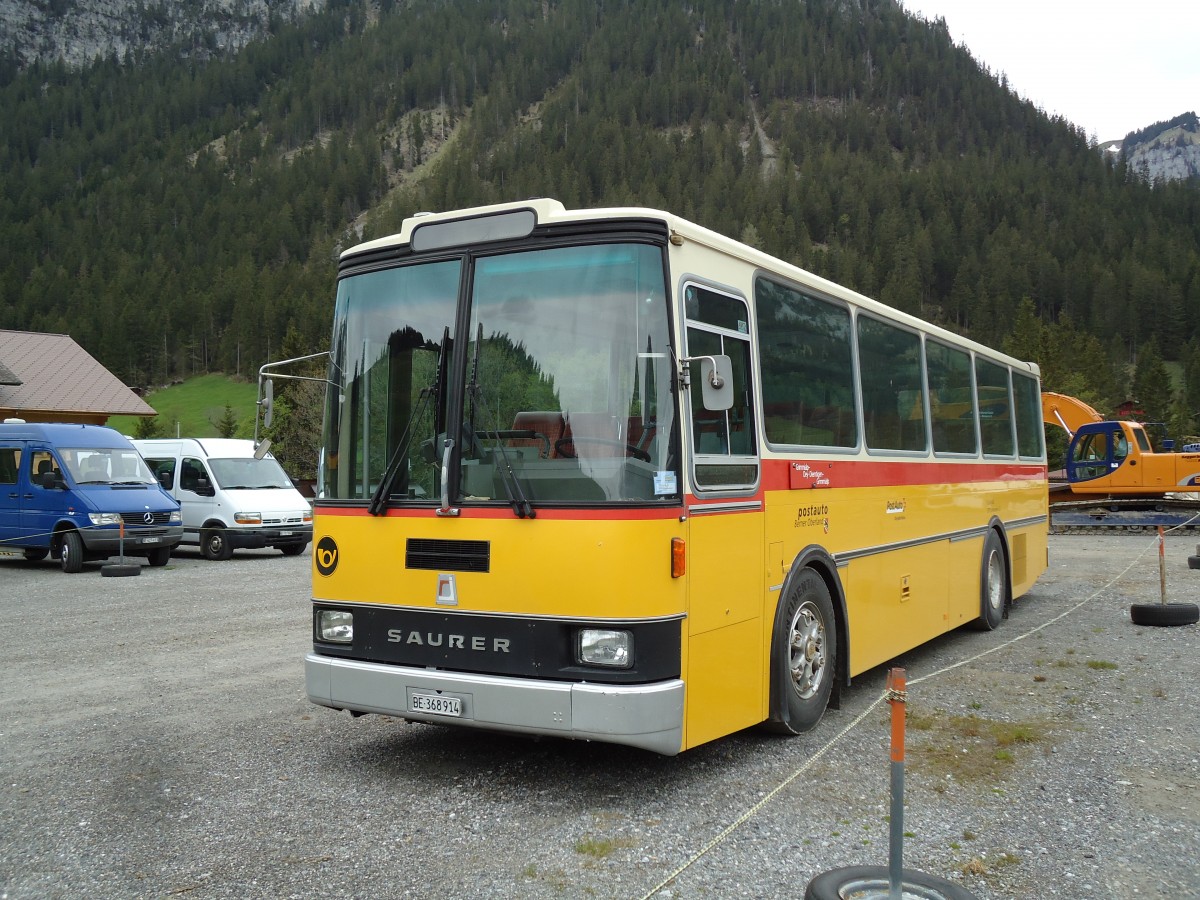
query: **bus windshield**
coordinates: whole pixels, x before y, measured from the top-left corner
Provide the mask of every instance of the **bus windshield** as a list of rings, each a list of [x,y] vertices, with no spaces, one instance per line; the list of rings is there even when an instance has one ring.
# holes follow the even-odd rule
[[[433,503],[448,498],[455,504],[539,505],[678,501],[680,494],[672,357],[662,250],[648,243],[608,243],[439,259],[347,276],[340,281],[335,313],[330,402],[326,406],[322,487],[325,499],[363,500],[383,494],[389,503]]]

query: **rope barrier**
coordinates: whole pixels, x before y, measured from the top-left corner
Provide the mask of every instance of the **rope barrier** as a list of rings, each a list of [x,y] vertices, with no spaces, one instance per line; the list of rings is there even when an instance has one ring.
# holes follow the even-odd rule
[[[15,549],[24,549],[24,545],[32,538],[52,537],[62,531],[55,531],[24,534],[18,538],[0,539],[0,548],[5,544],[22,544]],[[83,525],[75,524],[74,531],[92,531],[112,528],[112,525]],[[164,528],[165,524],[127,526],[131,528]]]
[[[885,701],[907,699],[907,690],[902,698],[896,696],[897,692],[889,685],[881,694],[836,735],[814,753],[773,789],[718,834],[690,858],[644,895],[640,900],[648,900],[719,845],[731,834],[764,808],[769,802],[860,724],[874,710]],[[1008,648],[1058,622],[1090,603],[1125,577],[1149,550],[1157,549],[1158,539],[1156,535],[1153,543],[1137,554],[1128,566],[1102,586],[1077,603],[1050,619],[996,646],[979,652],[967,658],[919,677],[906,679],[908,687],[931,680],[1004,649]],[[1185,528],[1200,518],[1198,514],[1187,521],[1168,530],[1175,531]]]

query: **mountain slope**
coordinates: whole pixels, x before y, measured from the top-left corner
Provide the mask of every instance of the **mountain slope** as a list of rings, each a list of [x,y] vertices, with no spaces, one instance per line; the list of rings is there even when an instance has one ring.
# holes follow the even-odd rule
[[[1107,356],[1121,361],[1150,339],[1177,360],[1200,320],[1200,199],[1180,184],[1153,189],[1089,147],[1083,132],[1015,97],[951,40],[944,27],[912,19],[893,0],[810,0],[803,4],[698,0],[684,7],[642,0],[598,5],[590,0],[452,0],[400,3],[333,0],[293,22],[272,22],[268,35],[227,58],[199,59],[181,47],[125,67],[108,60],[76,72],[38,63],[0,81],[0,247],[0,326],[66,331],[131,384],[150,384],[213,369],[251,371],[291,340],[300,354],[326,344],[337,248],[388,229],[412,212],[545,194],[575,204],[664,206],[891,303],[990,342],[1006,341],[1025,299],[1045,322],[1066,323],[1120,349]],[[1071,361],[1099,378],[1109,360]]]

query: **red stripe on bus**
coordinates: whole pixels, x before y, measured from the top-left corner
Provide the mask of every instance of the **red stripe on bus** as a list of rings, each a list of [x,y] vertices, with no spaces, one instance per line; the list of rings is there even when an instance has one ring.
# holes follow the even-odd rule
[[[1046,469],[1044,465],[993,461],[893,460],[768,459],[763,461],[763,485],[766,490],[819,490],[823,489],[980,483],[1003,481],[1046,480]]]
[[[555,520],[623,520],[656,520],[675,519],[684,514],[682,505],[654,509],[619,507],[600,509],[559,508],[535,507],[536,519]],[[460,513],[453,519],[504,520],[517,518],[510,507],[458,507]],[[431,519],[438,518],[436,508],[421,507],[389,508],[384,515],[388,518]],[[317,504],[314,509],[315,514],[322,516],[368,517],[366,506],[325,506]]]

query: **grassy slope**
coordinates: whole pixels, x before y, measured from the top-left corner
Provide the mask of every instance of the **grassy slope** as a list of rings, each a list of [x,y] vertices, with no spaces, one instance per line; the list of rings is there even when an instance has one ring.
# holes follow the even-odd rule
[[[222,417],[227,404],[233,409],[238,422],[238,436],[252,438],[256,397],[255,384],[218,374],[211,374],[196,377],[149,394],[143,399],[158,412],[159,435],[165,437],[219,437],[216,424]],[[131,416],[114,416],[108,420],[108,425],[127,435],[134,435],[139,419]]]

